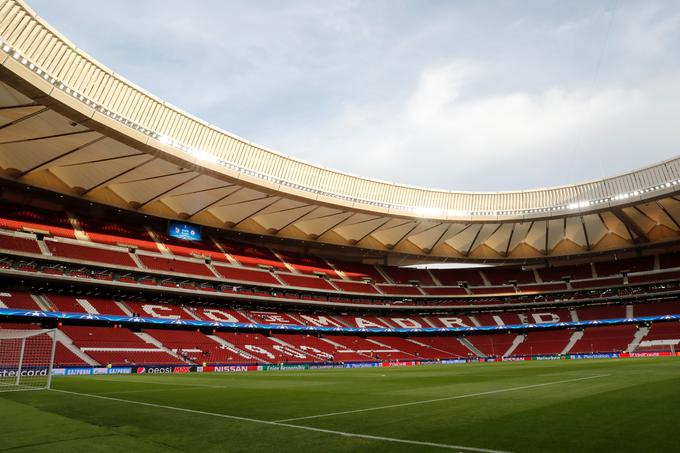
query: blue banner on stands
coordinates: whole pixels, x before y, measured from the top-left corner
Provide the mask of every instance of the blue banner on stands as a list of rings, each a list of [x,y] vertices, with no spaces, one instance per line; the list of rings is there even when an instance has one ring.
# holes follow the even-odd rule
[[[347,363],[343,364],[344,368],[365,368],[376,367],[380,367],[382,366],[382,362],[358,362],[356,363]]]
[[[93,369],[93,374],[98,375],[124,374],[132,374],[132,367],[110,367],[112,368],[104,367],[97,367]]]
[[[452,364],[481,363],[508,361],[554,360],[563,359],[610,359],[634,357],[663,356],[671,356],[670,352],[663,353],[629,354],[610,353],[572,354],[562,356],[521,356],[497,358],[444,359],[439,361],[416,362],[372,362],[332,363],[281,365],[233,365],[196,367],[198,366],[156,366],[122,367],[105,368],[101,367],[89,368],[56,368],[52,370],[54,376],[67,376],[109,374],[161,374],[199,372],[215,372],[219,373],[230,372],[320,369],[345,368],[368,368],[394,366],[414,366],[439,364],[446,365]],[[33,369],[22,371],[22,376],[47,376],[47,369]],[[0,376],[16,376],[16,369],[0,369]]]
[[[70,367],[68,368],[54,368],[52,371],[52,375],[57,376],[66,376],[89,375],[101,375],[124,374],[132,374],[132,367],[113,367],[109,368],[105,367]]]
[[[572,354],[566,355],[570,359],[600,359],[619,358],[621,354],[615,353],[593,353],[589,354]]]
[[[28,310],[0,308],[0,316],[21,319],[30,319],[35,322],[41,319],[68,320],[92,323],[115,323],[154,326],[158,325],[184,327],[199,327],[218,329],[256,329],[272,331],[321,332],[332,333],[336,332],[357,333],[458,333],[507,331],[520,330],[538,330],[556,328],[584,328],[588,327],[649,322],[680,320],[680,314],[659,316],[651,316],[598,320],[529,324],[517,324],[498,326],[453,327],[443,328],[371,328],[337,327],[297,325],[276,325],[252,323],[239,323],[208,321],[202,321],[190,319],[173,319],[78,313],[34,311]]]
[[[66,368],[65,373],[67,375],[90,375],[94,374],[94,369],[90,368]]]
[[[97,374],[94,372],[94,368],[88,367],[80,367],[76,368],[54,368],[52,371],[52,375],[57,376],[69,376],[84,375],[88,375]]]

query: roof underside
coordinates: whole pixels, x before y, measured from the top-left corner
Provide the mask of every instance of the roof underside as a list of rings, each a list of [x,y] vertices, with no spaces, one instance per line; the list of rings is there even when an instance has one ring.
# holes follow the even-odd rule
[[[95,129],[75,122],[41,102],[30,98],[3,83],[0,87],[0,168],[5,178],[102,203],[162,217],[182,219],[205,225],[261,234],[438,258],[497,259],[541,257],[619,249],[652,242],[678,239],[680,235],[680,199],[674,195],[625,207],[588,214],[514,222],[464,223],[402,218],[328,206],[249,187],[237,180],[210,174],[197,167],[185,166],[125,144]]]

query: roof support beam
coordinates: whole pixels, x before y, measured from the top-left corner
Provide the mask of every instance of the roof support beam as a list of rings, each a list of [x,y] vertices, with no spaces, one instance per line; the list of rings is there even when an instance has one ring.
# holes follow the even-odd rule
[[[33,112],[17,119],[1,126],[0,125],[0,130],[3,129],[8,128],[15,125],[27,120],[31,118],[39,115],[49,110],[48,108],[44,108],[34,112]]]
[[[678,229],[680,229],[680,224],[677,219],[673,216],[671,214],[664,206],[657,201],[657,202],[654,203],[669,217]]]
[[[2,142],[0,142],[0,145],[5,145],[19,143],[23,143],[34,142],[44,140],[56,139],[60,138],[73,136],[96,132],[87,128],[86,130],[75,131],[44,136],[32,137],[28,138],[24,138]]]
[[[14,105],[0,106],[0,110],[5,111],[30,107],[42,106],[40,105],[43,105],[36,102],[32,102],[30,103]]]
[[[288,227],[296,223],[311,213],[321,208],[321,206],[317,206],[315,207],[314,207],[310,210],[295,218],[281,227],[276,230],[276,233],[283,230]],[[306,205],[306,207],[311,207],[311,205]],[[296,208],[297,209],[301,208],[303,206]]]
[[[141,209],[148,204],[152,202],[161,198],[167,194],[187,183],[188,183],[202,175],[198,172],[197,174],[171,187],[157,195],[145,201],[139,205],[136,209]],[[189,173],[188,171],[184,173]],[[171,175],[166,175],[169,176]]]
[[[311,235],[313,239],[317,240],[325,234],[337,227],[354,215],[355,214],[351,212],[347,212],[339,221],[335,223],[323,230],[319,233],[317,234],[315,233]],[[331,215],[337,215],[342,214],[344,213],[336,213]]]
[[[473,240],[471,241],[470,245],[467,250],[464,256],[469,256],[469,255],[472,250],[472,248],[475,244],[479,236],[482,229],[483,229],[483,225],[481,225],[475,235]]]
[[[24,171],[17,176],[22,177],[36,170],[53,163],[73,153],[83,149],[104,139],[105,137],[102,136],[95,139],[82,145],[72,149],[50,159],[32,167]]]
[[[586,246],[587,250],[591,250],[592,248],[589,238],[587,229],[585,223],[584,217],[580,216],[582,228],[583,228],[584,236],[586,242]]]
[[[270,197],[274,200],[270,203],[269,203],[253,212],[249,214],[237,222],[232,225],[231,224],[231,228],[235,228],[236,227],[246,220],[251,218],[261,212],[268,208],[276,203],[281,200],[279,197]],[[266,198],[268,197],[264,197],[262,198]],[[248,200],[251,201],[253,200]]]
[[[255,201],[259,201],[259,200],[275,198],[277,201],[282,199],[281,198],[276,196],[270,195],[263,195],[256,198],[253,198],[239,201],[218,206],[219,207],[225,207],[234,206]],[[232,195],[234,194],[239,191],[236,191],[229,195]]]
[[[381,224],[371,230],[359,239],[355,241],[349,241],[354,245],[358,244],[373,233],[381,228],[385,225],[392,220],[392,219],[388,217],[388,218],[384,220]],[[396,225],[399,226],[401,225]]]
[[[512,239],[514,235],[516,225],[518,225],[516,223],[512,223],[510,234],[509,233],[507,243],[505,249],[504,257],[507,257],[509,253],[509,249],[512,242]]]
[[[416,229],[419,225],[417,222],[414,222],[414,225],[397,241],[389,247],[390,249],[394,249]]]
[[[632,233],[631,235],[633,242],[637,244],[650,242],[647,236],[635,222],[620,208],[613,208],[612,212],[626,227]]]
[[[188,220],[189,219],[204,211],[208,210],[225,199],[234,194],[244,189],[244,187],[240,187],[233,191],[202,207],[194,212],[188,216]],[[220,188],[219,189],[229,188],[235,185],[228,185]]]
[[[62,167],[74,167],[84,165],[88,165],[96,163],[100,163],[133,157],[145,155],[144,153],[132,153],[134,154],[129,154],[111,157],[102,158],[102,159],[91,160],[64,165]]]
[[[226,184],[220,186],[203,189],[188,191],[190,192],[182,192],[175,194],[172,195],[172,197],[181,197],[189,195],[195,195],[197,194],[210,192],[227,188],[232,187],[235,185],[233,184]]]
[[[445,228],[441,235],[439,237],[433,244],[431,248],[423,250],[428,254],[437,247],[439,246],[439,245],[444,239],[453,226],[453,224],[449,224],[447,228]],[[470,226],[469,225],[467,226],[461,230],[461,232],[468,228]]]
[[[151,156],[150,158],[136,165],[110,177],[91,187],[87,189],[78,195],[82,196],[86,195],[94,190],[99,188],[120,177],[124,176],[124,175],[141,167],[152,161],[157,157]],[[123,156],[123,158],[132,157],[130,156]]]

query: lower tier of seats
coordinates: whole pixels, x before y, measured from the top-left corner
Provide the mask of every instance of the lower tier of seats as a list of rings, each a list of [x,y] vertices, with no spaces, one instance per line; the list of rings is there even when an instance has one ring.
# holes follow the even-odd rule
[[[131,330],[125,327],[61,326],[55,350],[55,365],[60,367],[108,365],[118,365],[257,364],[435,360],[467,358],[605,353],[662,350],[671,350],[680,343],[680,321],[654,323],[649,327],[624,325],[589,327],[584,330],[564,329],[523,334],[507,333],[499,334],[417,336],[377,335],[365,336],[331,334],[319,335],[284,333],[271,334],[247,332],[204,332],[197,330],[142,329]],[[10,338],[15,334],[25,332],[37,333],[40,329],[37,325],[3,322],[0,326],[0,368],[10,368],[17,365],[22,339]],[[45,333],[32,336],[26,342],[26,351],[42,351],[38,353],[27,353],[25,364],[31,366],[45,363],[52,339]]]

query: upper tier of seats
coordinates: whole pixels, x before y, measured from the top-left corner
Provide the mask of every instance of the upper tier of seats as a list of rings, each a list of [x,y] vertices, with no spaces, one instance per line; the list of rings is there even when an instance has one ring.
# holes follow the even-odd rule
[[[220,294],[221,299],[238,299],[246,301],[272,301],[310,303],[317,305],[341,305],[346,307],[379,306],[394,308],[426,308],[430,306],[457,308],[487,307],[496,306],[508,308],[542,304],[552,301],[562,304],[569,300],[587,303],[595,300],[610,301],[623,300],[635,297],[639,299],[650,299],[669,296],[680,292],[680,283],[675,279],[612,288],[606,287],[588,288],[565,292],[565,283],[541,284],[518,289],[516,293],[499,295],[494,287],[459,288],[466,296],[459,298],[448,294],[445,287],[406,287],[414,294],[402,299],[403,295],[397,295],[404,285],[377,285],[374,295],[378,296],[378,286],[383,293],[379,298],[369,294],[351,297],[342,285],[364,285],[364,283],[335,280],[323,280],[318,277],[289,274],[298,279],[315,279],[325,285],[330,284],[339,290],[331,292],[319,289],[320,294],[300,292],[292,287],[277,285],[273,282],[281,282],[286,274],[274,274],[264,271],[241,268],[229,268],[261,274],[271,279],[272,284],[263,284],[264,288],[249,287],[248,282],[226,284],[218,278],[201,277],[212,281],[206,281],[184,274],[170,275],[164,272],[154,274],[140,270],[134,274],[124,270],[104,270],[78,263],[66,263],[49,261],[37,262],[15,257],[0,257],[0,269],[5,269],[15,275],[17,270],[29,275],[30,280],[46,278],[73,282],[74,278],[83,283],[94,283],[100,281],[115,285],[152,286],[163,292],[166,288],[179,295],[202,297]],[[651,279],[658,277],[665,279],[667,275],[680,274],[680,270],[649,274]],[[217,276],[219,266],[191,262],[212,270]],[[559,288],[554,292],[545,292],[532,286]],[[442,290],[441,296],[434,298],[430,294],[439,294],[436,289]],[[390,298],[385,296],[390,291],[396,293]],[[222,272],[228,266],[220,266]]]
[[[534,269],[508,268],[440,269],[419,269],[326,260],[239,242],[222,236],[220,232],[207,231],[200,242],[183,241],[169,237],[165,232],[166,225],[159,219],[145,219],[143,224],[133,221],[105,220],[106,216],[94,218],[0,202],[0,251],[46,257],[61,258],[69,262],[86,262],[126,269],[147,270],[168,274],[210,279],[224,278],[231,282],[332,293],[344,293],[415,297],[534,293],[585,289],[624,285],[628,281],[636,284],[678,278],[680,271],[667,270],[680,267],[680,254],[673,253],[584,264]],[[53,236],[43,240],[36,233]],[[206,265],[205,258],[213,262]]]

